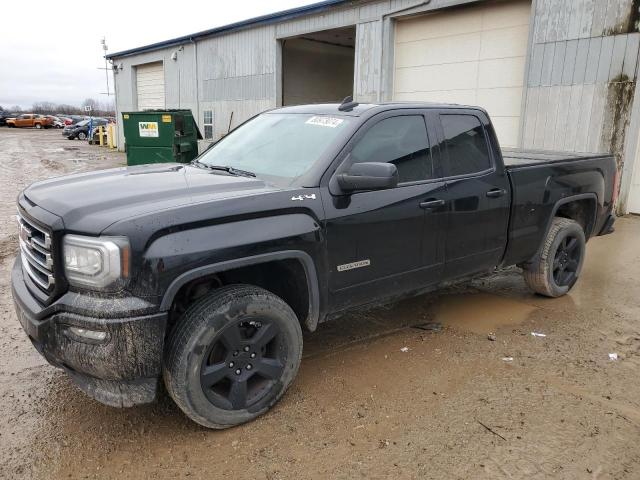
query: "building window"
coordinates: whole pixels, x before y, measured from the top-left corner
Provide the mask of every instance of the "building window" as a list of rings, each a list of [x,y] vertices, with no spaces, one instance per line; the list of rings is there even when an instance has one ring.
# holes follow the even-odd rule
[[[205,139],[213,139],[213,114],[212,110],[205,110],[204,113],[204,135]]]

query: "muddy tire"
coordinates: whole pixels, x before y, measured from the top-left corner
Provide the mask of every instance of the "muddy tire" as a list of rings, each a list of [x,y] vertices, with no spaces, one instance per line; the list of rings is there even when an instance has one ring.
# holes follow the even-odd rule
[[[279,297],[261,288],[247,285],[233,285],[220,288],[191,305],[178,322],[169,338],[164,361],[163,375],[167,391],[181,410],[194,421],[208,428],[223,429],[251,421],[271,408],[281,397],[295,378],[301,361],[303,339],[300,323],[291,308]]]
[[[533,262],[524,267],[524,278],[528,286],[533,292],[549,297],[558,297],[567,294],[578,280],[584,261],[586,241],[583,229],[575,220],[557,217],[552,220],[552,224],[546,237],[540,253]]]

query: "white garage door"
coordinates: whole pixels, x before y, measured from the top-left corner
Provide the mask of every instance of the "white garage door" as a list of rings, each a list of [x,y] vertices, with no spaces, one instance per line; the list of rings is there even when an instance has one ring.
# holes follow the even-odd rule
[[[137,100],[138,110],[157,109],[165,109],[164,75],[163,62],[157,62],[137,66],[136,70]]]
[[[395,47],[394,100],[406,100],[447,102],[482,106],[491,114],[501,145],[517,147],[531,6],[530,0],[515,0],[478,5],[400,20],[396,23]]]

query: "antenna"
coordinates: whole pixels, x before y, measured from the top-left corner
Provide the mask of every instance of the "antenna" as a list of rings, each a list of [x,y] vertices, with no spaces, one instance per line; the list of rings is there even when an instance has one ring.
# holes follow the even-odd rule
[[[340,106],[338,108],[339,111],[350,111],[354,108],[359,105],[359,103],[353,101],[353,97],[351,96],[347,96],[342,102]]]

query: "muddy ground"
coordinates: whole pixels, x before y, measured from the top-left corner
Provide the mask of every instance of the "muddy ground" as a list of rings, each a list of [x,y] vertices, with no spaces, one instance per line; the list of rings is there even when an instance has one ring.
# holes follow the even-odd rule
[[[8,275],[16,247],[13,219],[15,194],[32,180],[60,174],[121,164],[124,157],[77,141],[62,140],[58,132],[0,130],[0,167],[2,174],[0,213],[0,456],[0,478],[255,478],[259,479],[354,478],[444,479],[497,478],[640,479],[640,301],[640,217],[619,219],[616,234],[590,241],[583,277],[570,295],[553,301],[529,294],[516,268],[473,283],[368,312],[361,312],[321,326],[315,334],[305,334],[305,353],[299,377],[280,403],[269,413],[251,424],[225,431],[209,431],[190,422],[166,397],[154,405],[123,410],[102,406],[79,392],[62,372],[46,364],[34,350],[17,324],[11,300]],[[609,353],[618,353],[618,360],[609,360]]]

